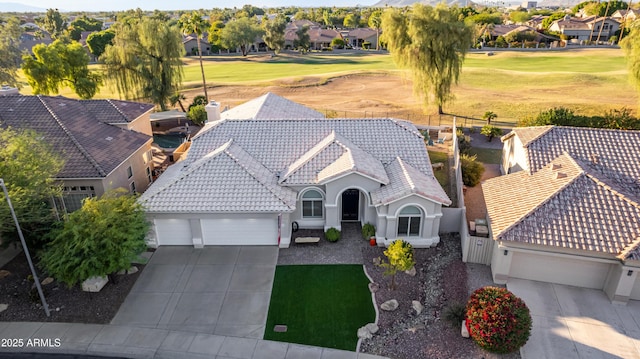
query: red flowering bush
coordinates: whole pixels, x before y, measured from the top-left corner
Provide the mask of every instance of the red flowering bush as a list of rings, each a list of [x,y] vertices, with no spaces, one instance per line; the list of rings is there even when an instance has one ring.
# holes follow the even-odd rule
[[[532,319],[529,310],[524,301],[504,288],[487,286],[476,290],[471,296],[466,307],[467,324],[470,336],[480,347],[491,352],[500,353],[509,353],[517,350],[526,343],[530,335]]]

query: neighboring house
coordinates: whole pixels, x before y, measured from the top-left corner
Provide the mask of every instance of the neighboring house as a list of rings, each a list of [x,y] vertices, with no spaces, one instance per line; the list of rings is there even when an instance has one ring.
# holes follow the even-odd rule
[[[25,32],[21,34],[19,48],[21,52],[28,52],[29,54],[33,54],[32,49],[35,45],[39,44],[43,44],[47,45],[52,44],[53,40],[47,32],[42,31],[38,33],[34,32]]]
[[[186,56],[198,56],[198,48],[197,39],[195,35],[188,35],[183,40],[183,45],[185,49]],[[203,56],[211,55],[211,46],[207,40],[207,37],[203,36],[200,40],[200,44]]]
[[[150,126],[148,116],[154,105],[124,101],[104,100],[78,100],[61,97],[39,96],[0,96],[0,126],[18,129],[31,129],[42,135],[43,140],[50,144],[65,159],[65,166],[56,178],[64,184],[63,202],[56,201],[60,209],[70,212],[79,208],[83,198],[102,195],[107,190],[122,187],[132,192],[144,192],[151,182],[152,167]],[[143,121],[148,129],[139,132],[132,131],[143,127]]]
[[[499,36],[506,37],[515,36],[516,34],[523,33],[527,33],[534,34],[535,38],[531,41],[538,42],[546,43],[548,44],[559,39],[538,32],[533,28],[529,26],[523,25],[518,25],[512,24],[510,25],[494,25],[490,30],[490,36],[491,40],[495,41]]]
[[[549,16],[543,15],[533,15],[525,24],[528,26],[538,30],[542,30],[542,21]]]
[[[634,21],[640,17],[640,10],[636,9],[630,9],[626,10],[616,10],[610,17],[620,22],[630,21]]]
[[[310,40],[310,50],[320,50],[331,47],[331,43],[334,38],[342,38],[339,32],[333,29],[329,29],[315,28],[309,28],[308,32]],[[297,29],[290,29],[285,31],[285,48],[293,48],[293,44],[297,37],[296,33]]]
[[[610,37],[614,36],[616,31],[620,28],[620,23],[615,19],[608,17],[591,16],[583,18],[571,17],[570,15],[566,15],[563,19],[555,20],[550,26],[548,30],[558,32],[567,36],[567,39],[586,40],[596,41],[594,40],[608,41]]]
[[[524,9],[531,10],[537,8],[537,1],[523,1],[520,6],[520,7]]]
[[[377,34],[376,29],[370,28],[355,28],[347,31],[343,36],[346,43],[354,47],[362,47],[364,42],[369,42],[374,49],[375,49],[377,38]],[[380,30],[380,36],[382,33]]]
[[[438,235],[442,206],[452,203],[434,177],[422,135],[410,122],[391,119],[326,119],[318,112],[272,94],[268,94],[221,114],[217,113],[218,104],[207,104],[210,121],[193,139],[185,159],[170,167],[140,198],[153,225],[152,236],[148,239],[151,245],[191,245],[198,247],[209,245],[291,245],[292,228],[340,229],[343,221],[375,224],[377,244],[386,245],[398,238],[403,238],[417,247],[435,246],[439,241]]]
[[[625,302],[629,299],[640,300],[640,157],[640,131],[629,131],[587,128],[543,126],[516,128],[501,139],[504,143],[502,170],[508,174],[485,181],[482,185],[494,244],[491,266],[494,282],[504,284],[511,278],[521,278],[604,290],[613,301]]]

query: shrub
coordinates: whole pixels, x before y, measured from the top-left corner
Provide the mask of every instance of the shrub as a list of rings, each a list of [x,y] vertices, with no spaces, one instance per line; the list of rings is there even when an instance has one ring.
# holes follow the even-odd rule
[[[363,239],[368,240],[371,239],[369,238],[375,235],[375,226],[370,223],[367,223],[363,225],[362,230]]]
[[[207,113],[204,105],[197,105],[189,108],[187,115],[187,118],[192,121],[195,125],[201,126],[205,124],[207,120]]]
[[[335,242],[339,240],[341,235],[341,232],[335,228],[334,227],[330,227],[325,233],[325,238],[330,242]]]
[[[379,264],[387,270],[383,274],[392,276],[391,289],[395,290],[395,276],[398,271],[405,271],[411,269],[415,264],[414,256],[413,255],[414,251],[412,245],[404,240],[399,239],[392,242],[389,246],[383,253],[389,261]]]
[[[471,338],[482,348],[491,352],[500,353],[508,353],[516,351],[526,343],[530,335],[532,319],[529,310],[524,302],[506,289],[491,286],[478,289],[471,296],[466,307],[467,322]]]
[[[494,137],[497,136],[501,136],[503,131],[499,128],[491,125],[486,125],[481,128],[480,134],[487,136],[489,142],[491,142]]]
[[[461,154],[460,159],[462,173],[462,177],[464,185],[471,187],[475,186],[479,183],[482,176],[485,170],[483,165],[477,161],[477,156],[472,156]]]
[[[363,42],[362,45],[363,49],[365,49],[369,50],[371,47],[371,42],[367,41]]]
[[[443,316],[445,320],[449,323],[455,328],[459,328],[462,322],[466,316],[466,306],[462,303],[457,302],[453,302],[446,307],[443,312]]]
[[[461,128],[457,130],[458,145],[459,153],[468,155],[470,152],[471,148],[471,144],[470,139],[467,138],[464,134]]]
[[[334,38],[331,42],[331,47],[335,48],[340,49],[344,48],[345,44],[345,42],[343,39],[339,38]]]

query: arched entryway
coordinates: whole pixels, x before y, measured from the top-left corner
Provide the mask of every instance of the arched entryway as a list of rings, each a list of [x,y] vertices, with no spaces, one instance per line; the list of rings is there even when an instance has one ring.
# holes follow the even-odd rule
[[[360,220],[360,191],[357,189],[347,189],[342,193],[341,198],[341,221],[351,221],[355,222]]]

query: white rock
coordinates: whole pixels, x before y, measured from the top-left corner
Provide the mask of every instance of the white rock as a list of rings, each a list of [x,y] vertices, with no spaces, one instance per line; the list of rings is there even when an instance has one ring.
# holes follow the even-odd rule
[[[127,270],[127,274],[133,274],[138,272],[139,271],[138,267],[134,266],[133,266]]]
[[[0,312],[2,312],[6,310],[7,308],[8,310],[8,304],[0,304]]]
[[[422,310],[423,312],[424,307],[419,301],[413,300],[412,303],[412,307],[416,312],[417,315],[421,314]]]
[[[462,323],[461,329],[461,333],[462,337],[467,338],[471,337],[470,336],[466,326],[466,320],[463,320]]]
[[[376,264],[376,266],[381,264],[381,259],[380,257],[376,257],[375,259],[374,257],[372,261],[375,266]]]
[[[371,293],[374,293],[378,291],[380,286],[378,285],[380,284],[373,282],[375,283],[370,283],[369,282],[368,287]]]
[[[119,275],[125,275],[127,271],[123,269],[123,270],[118,271],[116,274]]]
[[[393,299],[391,299],[381,304],[380,307],[382,310],[389,311],[394,311],[398,308],[399,304],[397,300]]]
[[[365,339],[371,339],[372,337],[372,335],[365,325],[364,327],[358,328],[357,334],[358,338]]]
[[[374,334],[378,332],[379,328],[377,324],[373,323],[369,323],[364,327],[372,334]]]
[[[103,277],[93,277],[89,278],[82,283],[82,289],[83,291],[92,292],[99,292],[104,286],[108,282],[108,278],[105,276]]]
[[[407,275],[411,276],[415,276],[417,273],[414,265],[413,267],[406,271],[405,272]]]
[[[7,270],[0,270],[0,279],[7,277],[12,274],[11,273],[11,272]]]
[[[41,285],[46,285],[51,284],[54,280],[53,278],[49,277],[48,277],[43,280],[42,279]]]

